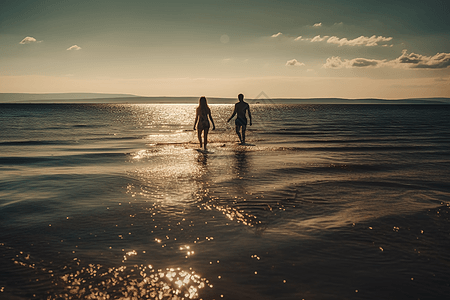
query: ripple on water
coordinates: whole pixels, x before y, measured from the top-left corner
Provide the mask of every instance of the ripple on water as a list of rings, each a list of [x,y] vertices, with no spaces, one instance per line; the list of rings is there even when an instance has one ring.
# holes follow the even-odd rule
[[[136,255],[136,251],[129,251],[124,256],[124,264],[120,266],[111,266],[86,262],[82,259],[75,258],[57,265],[36,259],[28,254],[3,245],[0,246],[4,254],[2,260],[8,257],[13,263],[14,282],[1,282],[1,292],[5,295],[13,294],[28,299],[109,299],[197,299],[201,290],[213,287],[209,280],[203,278],[190,268],[190,270],[185,270],[181,268],[170,268],[158,269],[151,265],[125,263],[128,257]],[[20,285],[27,285],[28,293],[21,291]],[[15,278],[19,273],[21,278]]]

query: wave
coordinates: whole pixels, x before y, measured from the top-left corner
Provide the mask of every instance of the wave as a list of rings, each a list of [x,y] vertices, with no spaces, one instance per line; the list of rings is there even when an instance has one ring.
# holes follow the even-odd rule
[[[14,141],[0,142],[0,146],[34,146],[53,145],[67,145],[76,143],[74,141],[54,140],[24,140],[22,141]]]
[[[408,151],[423,152],[427,151],[434,152],[437,148],[434,146],[353,146],[331,147],[291,147],[288,146],[276,148],[276,150],[281,151],[306,151],[329,152],[375,152],[404,151]]]
[[[16,156],[0,157],[0,165],[31,165],[54,166],[68,166],[72,165],[95,164],[104,164],[113,163],[117,162],[113,159],[120,158],[126,158],[128,154],[124,153],[102,152],[104,153],[92,153],[71,155],[59,156],[37,156],[33,157],[29,156],[28,157],[24,156]]]

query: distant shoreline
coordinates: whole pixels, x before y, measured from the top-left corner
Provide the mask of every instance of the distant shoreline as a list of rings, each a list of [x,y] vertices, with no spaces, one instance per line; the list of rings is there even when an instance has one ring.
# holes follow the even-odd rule
[[[108,94],[86,93],[62,93],[40,94],[10,93],[0,93],[0,104],[74,104],[96,104],[94,103],[104,104],[194,104],[198,103],[198,97],[146,97],[124,94]],[[432,104],[441,105],[446,105],[450,104],[450,98],[439,98],[420,98],[398,99],[393,100],[372,98],[360,99],[330,98],[275,98],[271,99],[265,98],[254,99],[248,98],[245,100],[251,104],[349,104],[423,104],[428,105]],[[208,97],[209,104],[230,104],[238,101],[234,98],[226,98]]]

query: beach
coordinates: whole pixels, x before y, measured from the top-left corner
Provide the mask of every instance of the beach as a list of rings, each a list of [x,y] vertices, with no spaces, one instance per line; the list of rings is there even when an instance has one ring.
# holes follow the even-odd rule
[[[248,127],[246,145],[239,145],[233,122],[225,123],[233,110],[233,104],[210,104],[217,130],[209,132],[208,152],[201,152],[193,126],[197,104],[0,104],[0,299],[17,299],[443,299],[450,294],[450,207],[450,129],[448,125],[449,105],[331,104],[280,104],[251,102],[253,125]]]

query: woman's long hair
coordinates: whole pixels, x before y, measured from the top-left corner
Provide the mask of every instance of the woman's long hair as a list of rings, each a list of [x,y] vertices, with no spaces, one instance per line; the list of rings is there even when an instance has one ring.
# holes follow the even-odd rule
[[[210,112],[210,109],[207,103],[206,97],[202,96],[199,100],[199,106],[198,108],[202,113],[207,114]]]

